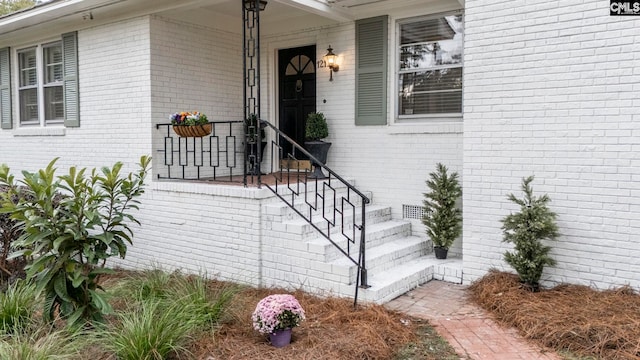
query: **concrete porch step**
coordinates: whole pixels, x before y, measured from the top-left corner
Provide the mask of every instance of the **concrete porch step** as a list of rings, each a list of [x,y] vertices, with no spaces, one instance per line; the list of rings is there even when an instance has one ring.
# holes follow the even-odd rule
[[[457,283],[462,283],[462,260],[458,258],[451,258],[444,260],[435,259],[432,253],[410,261],[406,263],[376,274],[369,274],[368,283],[370,287],[366,289],[360,289],[359,299],[369,302],[373,302],[381,304],[389,301],[424,283],[434,279]]]
[[[427,255],[430,251],[430,242],[423,238],[411,236],[405,237],[398,237],[371,248],[366,248],[366,267],[370,274],[378,274],[400,265],[405,264],[417,258]],[[334,273],[343,277],[346,284],[351,284],[355,283],[359,268],[344,256],[332,262],[332,266]]]
[[[290,233],[300,235],[302,239],[317,238],[317,231],[306,221],[297,216],[294,220],[290,220],[278,223],[274,221],[273,225],[273,229]],[[350,229],[353,223],[353,214],[345,214],[343,218],[339,214],[335,214],[335,220],[332,214],[318,214],[313,218],[313,224],[323,230],[327,228],[327,221],[324,217],[328,218],[330,222],[336,225],[331,231],[332,234],[339,234],[343,228]],[[379,223],[387,221],[391,218],[391,208],[389,207],[371,205],[366,207],[365,215],[367,230],[369,226]],[[361,217],[356,215],[356,222]]]
[[[401,220],[387,220],[387,221],[370,224],[367,224],[366,231],[366,249],[373,249],[389,241],[405,238],[410,235],[411,230],[411,226],[410,222]],[[323,237],[316,237],[307,241],[307,252],[316,260],[327,262],[332,262],[345,256],[338,250],[336,246]],[[341,235],[331,238],[341,249],[346,249],[348,240]],[[359,237],[357,235],[355,243],[351,244],[356,255],[359,247]],[[371,254],[367,254],[368,259]]]
[[[317,197],[312,193],[305,198],[304,193],[296,197],[291,196],[291,194],[279,194],[288,202],[293,202],[293,209],[285,202],[274,196],[274,200],[269,204],[264,206],[265,215],[272,216],[274,221],[294,221],[300,219],[295,210],[307,216],[311,213],[312,218],[319,218],[326,214],[332,213],[335,207],[340,210],[344,209],[345,214],[355,212],[357,220],[360,216],[362,198],[354,193],[347,195],[346,188],[338,188],[336,193],[327,193],[323,195],[326,198]],[[298,189],[296,191],[300,192],[302,190]]]

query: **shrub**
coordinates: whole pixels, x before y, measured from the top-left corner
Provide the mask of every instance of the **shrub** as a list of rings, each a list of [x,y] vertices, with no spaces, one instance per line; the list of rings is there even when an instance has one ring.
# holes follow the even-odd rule
[[[329,136],[328,127],[324,114],[320,112],[313,112],[308,114],[306,121],[305,134],[305,138],[310,141],[317,141],[321,139],[325,138]]]
[[[70,168],[68,175],[55,176],[55,158],[46,168],[34,173],[23,171],[23,179],[16,183],[7,166],[0,166],[0,185],[7,185],[11,190],[4,196],[2,211],[10,213],[12,218],[17,221],[23,233],[14,244],[19,250],[10,256],[25,256],[30,259],[25,269],[28,278],[34,280],[39,294],[44,291],[44,306],[43,315],[46,321],[52,321],[56,310],[72,324],[82,321],[101,320],[104,313],[110,312],[110,306],[99,291],[98,280],[100,275],[109,271],[104,268],[107,258],[114,256],[124,257],[132,236],[129,222],[139,223],[130,213],[138,204],[136,198],[143,194],[144,180],[147,174],[151,158],[144,156],[140,160],[140,170],[125,177],[120,174],[122,163],[116,163],[112,168],[104,167],[98,172],[95,168],[88,176],[86,169]],[[19,197],[18,185],[25,186],[32,197]],[[56,199],[61,191],[65,196],[56,207]],[[11,201],[11,196],[18,196],[18,202]]]
[[[462,190],[459,184],[458,175],[455,171],[449,175],[447,167],[438,162],[436,172],[429,173],[430,179],[425,182],[430,190],[430,192],[424,194],[424,200],[425,214],[422,221],[426,228],[427,234],[435,246],[448,249],[453,243],[462,233],[462,211],[455,205],[462,194]]]
[[[266,125],[258,119],[256,114],[250,114],[247,119],[245,119],[244,123],[245,129],[245,133],[248,139],[248,143],[252,144],[258,142],[257,135],[259,128],[260,132],[260,141],[262,142],[266,141],[266,134],[265,129]]]
[[[503,241],[514,244],[514,252],[506,251],[504,255],[504,260],[515,269],[519,276],[520,280],[534,291],[538,289],[538,284],[545,265],[554,266],[556,261],[549,256],[550,246],[544,245],[542,241],[555,239],[558,235],[558,229],[555,222],[556,214],[546,206],[550,199],[546,194],[539,197],[534,197],[532,188],[530,184],[535,178],[531,176],[522,180],[522,189],[525,198],[519,199],[513,194],[508,194],[508,199],[520,207],[520,211],[506,216],[502,221]]]
[[[15,258],[8,260],[11,250],[12,243],[20,237],[23,233],[16,220],[12,219],[10,213],[0,213],[0,269],[10,278],[19,278],[24,276],[24,267],[26,260],[22,257]],[[0,188],[0,193],[3,193],[5,197],[15,203],[22,199],[27,199],[33,202],[33,195],[24,187],[19,187],[15,189],[16,193],[8,194],[11,189],[7,186],[2,185]],[[54,198],[54,207],[59,204],[60,197]]]

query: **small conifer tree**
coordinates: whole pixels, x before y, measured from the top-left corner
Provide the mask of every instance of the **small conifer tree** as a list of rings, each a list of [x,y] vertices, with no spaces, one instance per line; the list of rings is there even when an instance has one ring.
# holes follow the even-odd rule
[[[514,251],[505,251],[504,260],[516,270],[522,283],[535,292],[538,288],[538,284],[545,266],[554,266],[556,261],[549,256],[551,247],[543,244],[542,240],[554,240],[558,235],[558,230],[555,220],[557,215],[546,206],[550,199],[547,194],[539,197],[535,197],[530,183],[535,179],[532,175],[522,180],[522,189],[525,198],[519,199],[513,194],[508,195],[509,200],[520,206],[520,211],[507,216],[502,220],[503,242],[514,244]]]
[[[422,221],[426,228],[427,234],[432,241],[435,247],[439,247],[444,249],[448,249],[462,232],[462,211],[455,205],[462,194],[462,190],[459,184],[457,172],[448,173],[448,168],[439,162],[436,166],[436,172],[430,173],[430,179],[425,182],[430,190],[430,192],[424,194],[425,198],[423,202],[425,209],[425,214]]]

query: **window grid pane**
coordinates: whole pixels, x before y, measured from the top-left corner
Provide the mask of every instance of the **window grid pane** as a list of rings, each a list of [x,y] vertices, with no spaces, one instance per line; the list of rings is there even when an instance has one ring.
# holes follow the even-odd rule
[[[20,119],[21,123],[30,124],[36,124],[39,122],[38,115],[37,89],[34,88],[32,89],[19,90],[20,106]]]
[[[19,53],[19,69],[20,77],[19,86],[22,87],[37,86],[37,64],[36,53],[35,49],[29,49]]]
[[[62,47],[60,42],[55,43],[46,45],[43,49],[44,72],[45,84],[48,84],[62,81],[63,72],[62,53]]]
[[[45,121],[50,122],[57,122],[64,120],[63,86],[49,86],[44,89],[44,97]]]

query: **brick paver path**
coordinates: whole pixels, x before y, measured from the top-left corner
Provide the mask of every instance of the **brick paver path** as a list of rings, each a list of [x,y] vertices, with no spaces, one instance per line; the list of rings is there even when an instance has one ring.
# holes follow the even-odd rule
[[[436,329],[454,348],[463,359],[520,360],[518,359],[537,360],[560,360],[559,356],[552,352],[547,352],[526,342],[514,329],[505,328],[498,325],[480,308],[472,304],[466,299],[465,286],[448,283],[434,280],[393,300],[386,305],[388,308],[400,311],[416,317],[427,319]]]

